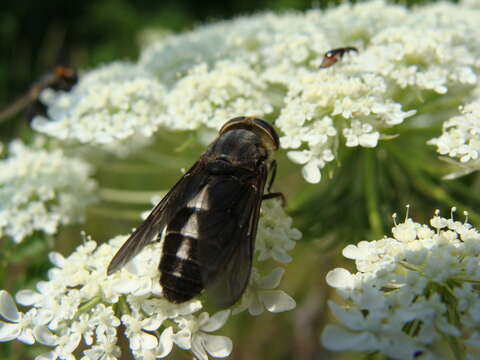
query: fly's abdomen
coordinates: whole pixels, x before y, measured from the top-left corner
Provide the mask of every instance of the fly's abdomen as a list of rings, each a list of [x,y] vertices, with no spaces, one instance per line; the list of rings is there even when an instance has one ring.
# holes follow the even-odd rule
[[[199,294],[203,288],[201,270],[197,257],[198,235],[197,212],[202,210],[194,207],[181,209],[167,227],[162,256],[159,267],[161,272],[160,282],[163,289],[163,294],[166,299],[175,303],[180,303],[189,300]]]

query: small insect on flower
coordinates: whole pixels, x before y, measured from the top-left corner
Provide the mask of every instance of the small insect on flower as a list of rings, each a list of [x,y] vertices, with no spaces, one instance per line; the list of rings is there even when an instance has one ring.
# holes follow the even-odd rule
[[[0,122],[5,119],[10,118],[20,111],[29,106],[26,116],[29,122],[37,115],[47,116],[46,112],[47,108],[39,99],[40,94],[44,89],[49,88],[56,91],[70,91],[78,81],[78,74],[73,68],[62,66],[56,66],[53,72],[48,73],[41,77],[39,81],[33,84],[27,92],[6,108],[0,111]]]
[[[279,146],[279,138],[273,127],[264,120],[248,117],[237,117],[226,122],[220,130],[218,136],[199,159],[173,187],[153,210],[145,221],[129,238],[116,254],[109,265],[108,270],[109,275],[120,269],[149,243],[160,239],[161,231],[166,227],[162,256],[159,267],[161,272],[160,282],[165,298],[174,303],[180,303],[192,299],[205,289],[215,305],[222,308],[230,306],[239,300],[247,285],[251,274],[254,245],[262,200],[284,196],[280,193],[270,192],[276,174],[276,162],[270,157]],[[263,190],[271,173],[266,195]]]
[[[341,59],[344,55],[346,53],[350,52],[354,52],[358,53],[358,49],[354,47],[341,47],[343,48],[338,48],[327,51],[324,55],[324,57],[321,64],[319,68],[322,69],[327,68],[331,66]]]

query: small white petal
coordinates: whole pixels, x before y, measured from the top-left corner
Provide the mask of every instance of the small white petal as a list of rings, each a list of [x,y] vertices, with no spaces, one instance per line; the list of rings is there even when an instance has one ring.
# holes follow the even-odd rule
[[[374,132],[374,133],[367,134],[363,134],[359,139],[360,141],[360,145],[364,147],[376,147],[378,143],[378,138],[379,140],[380,135],[378,132]]]
[[[282,290],[270,290],[268,291],[262,291],[260,295],[262,301],[268,311],[274,313],[292,310],[292,309],[296,307],[296,301]]]
[[[202,326],[201,330],[207,332],[212,332],[217,330],[221,328],[226,322],[230,314],[230,310],[226,310],[218,312],[217,313],[210,317],[206,324]]]
[[[112,286],[112,288],[120,293],[127,294],[129,294],[137,290],[139,286],[139,281],[134,279],[130,280],[121,279],[119,280],[114,282]]]
[[[4,342],[11,341],[15,339],[19,336],[21,332],[21,327],[17,324],[10,324],[2,322],[0,322],[0,342]]]
[[[141,347],[147,349],[152,349],[158,346],[158,340],[156,336],[143,332],[141,334]]]
[[[36,328],[35,326],[33,333],[36,340],[40,343],[44,345],[51,346],[56,345],[58,342],[58,338],[50,332],[50,330],[45,326],[37,326]]]
[[[147,331],[153,331],[158,329],[161,325],[163,321],[161,320],[163,319],[155,318],[150,318],[143,321],[142,322],[142,329],[146,330]]]
[[[329,286],[336,288],[349,288],[353,287],[354,281],[354,277],[350,272],[343,268],[336,268],[336,269],[329,271],[326,277],[326,281]]]
[[[13,299],[10,294],[6,291],[1,289],[0,294],[0,315],[2,316],[7,320],[11,322],[18,322],[20,318],[20,315],[15,304]]]
[[[287,156],[292,162],[300,164],[304,164],[308,162],[312,156],[307,153],[308,152],[302,151],[291,151],[287,153]]]
[[[35,339],[33,335],[33,333],[31,329],[23,329],[25,330],[21,332],[17,339],[18,340],[26,344],[31,345],[35,343]]]
[[[208,356],[204,348],[204,341],[203,336],[207,336],[207,334],[198,333],[193,336],[192,341],[191,350],[197,360],[208,360]]]
[[[203,340],[203,345],[205,349],[208,353],[214,357],[219,358],[223,358],[229,356],[232,350],[233,346],[231,339],[227,337],[223,336],[217,336],[205,334],[202,334]]]
[[[81,336],[80,334],[70,334],[68,340],[68,341],[64,346],[64,350],[69,353],[71,353],[75,351],[75,350],[78,346],[80,344]]]
[[[302,174],[306,181],[310,183],[316,183],[320,182],[321,178],[321,174],[319,169],[317,165],[313,162],[310,162],[302,168]]]
[[[60,268],[62,268],[65,263],[65,258],[60,253],[56,252],[50,252],[48,256],[51,263],[56,266]]]
[[[172,351],[173,345],[173,327],[169,327],[163,331],[160,337],[159,342],[159,347],[157,348],[157,352],[156,357],[158,358],[162,358],[166,356]]]
[[[365,318],[362,313],[360,309],[356,308],[344,308],[338,305],[329,299],[328,304],[332,312],[337,319],[348,327],[355,330],[363,330],[366,323]]]
[[[34,291],[27,289],[25,290],[20,290],[15,296],[15,300],[20,304],[26,306],[30,306],[36,304],[41,299],[41,295],[38,293]]]
[[[256,294],[251,297],[251,301],[248,308],[249,313],[253,316],[257,316],[263,313],[264,309],[264,307],[258,295],[257,296]]]
[[[334,351],[355,350],[360,348],[367,350],[369,347],[369,345],[373,345],[373,340],[371,334],[365,332],[361,333],[357,333],[349,332],[335,325],[327,325],[323,331],[321,337],[321,341],[324,346],[328,349]]]
[[[343,256],[349,259],[362,259],[360,260],[366,259],[370,256],[371,252],[371,250],[367,245],[369,244],[363,240],[356,245],[351,244],[345,247],[342,252]]]
[[[185,349],[187,350],[191,348],[191,335],[190,331],[184,329],[177,333],[173,335],[173,340],[180,348]]]
[[[273,270],[266,276],[260,279],[259,283],[259,287],[262,289],[272,289],[277,288],[282,278],[285,271],[283,268],[278,267]]]

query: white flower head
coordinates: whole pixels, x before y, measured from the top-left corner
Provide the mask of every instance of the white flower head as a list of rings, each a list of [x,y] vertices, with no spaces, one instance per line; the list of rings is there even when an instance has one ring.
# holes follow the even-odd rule
[[[436,351],[446,335],[467,343],[478,333],[479,318],[474,313],[480,306],[479,299],[470,283],[477,283],[480,279],[480,274],[478,270],[479,252],[471,249],[480,247],[480,233],[467,223],[441,217],[438,212],[430,221],[432,228],[415,222],[409,218],[392,229],[393,237],[369,242],[363,241],[356,245],[348,245],[343,252],[344,256],[355,260],[358,272],[353,274],[345,269],[339,268],[329,271],[326,283],[335,288],[343,303],[329,302],[330,308],[340,325],[327,325],[322,335],[322,342],[329,349],[335,351],[351,350],[365,352],[376,351],[394,359],[414,359],[421,354],[428,358],[443,359],[443,355]],[[449,315],[450,311],[458,315],[458,321],[453,321]]]
[[[232,351],[232,342],[228,338],[211,334],[224,325],[231,310],[219,312],[211,317],[206,313],[198,314],[204,304],[196,298],[180,304],[171,303],[162,297],[160,282],[159,262],[162,255],[163,237],[159,241],[151,243],[120,270],[107,277],[107,265],[128,236],[118,236],[101,245],[84,235],[84,242],[68,257],[55,252],[50,253],[49,258],[54,265],[48,272],[48,280],[39,282],[35,290],[20,290],[16,296],[17,302],[31,309],[25,314],[20,313],[8,293],[0,291],[0,314],[7,322],[0,322],[0,340],[7,341],[15,339],[31,343],[35,340],[54,349],[39,356],[38,360],[63,358],[71,359],[76,349],[82,344],[83,360],[114,359],[119,356],[118,332],[122,330],[129,343],[130,350],[135,359],[153,359],[167,357],[175,345],[191,351],[198,359],[207,359],[208,354],[214,357],[227,357]],[[284,212],[280,200],[267,200],[262,207],[259,226],[260,248],[257,252],[265,259],[270,258],[283,262],[291,260],[286,251],[291,249],[301,234],[292,227],[292,221]],[[261,280],[254,271],[251,283],[241,304],[257,315],[265,308],[272,312],[286,311],[295,307],[294,300],[277,288],[284,270],[279,268]]]
[[[262,202],[261,214],[255,246],[255,251],[260,262],[270,258],[280,263],[289,263],[292,259],[288,252],[294,249],[297,240],[301,239],[302,233],[297,229],[292,227],[292,218],[285,213],[283,206],[282,201],[274,199]]]
[[[90,166],[80,159],[68,157],[60,150],[51,151],[28,147],[19,141],[13,141],[9,147],[9,156],[5,159],[0,161],[0,236],[5,235],[11,237],[17,244],[37,230],[48,234],[54,234],[60,226],[83,221],[85,208],[96,200],[95,193],[96,184],[91,177],[92,170]]]
[[[164,118],[167,126],[174,129],[195,129],[201,126],[205,126],[217,129],[227,120],[242,114],[261,117],[272,112],[273,108],[264,94],[266,87],[265,82],[260,79],[254,69],[244,62],[226,61],[219,61],[210,70],[207,64],[200,64],[191,69],[186,76],[178,81],[167,96],[167,113]]]
[[[457,165],[467,170],[460,173],[466,173],[480,169],[480,100],[475,100],[460,109],[462,114],[451,118],[443,123],[443,132],[439,137],[431,139],[428,143],[436,146],[438,154],[447,156],[458,164]]]
[[[161,84],[136,65],[127,63],[114,63],[86,73],[82,76],[78,84],[69,92],[55,92],[49,89],[44,90],[41,95],[41,99],[48,107],[48,118],[38,116],[33,119],[32,125],[35,130],[63,140],[74,140],[82,143],[97,144],[107,144],[117,142],[122,140],[149,137],[156,131],[161,121],[160,115],[164,112],[164,89]]]
[[[423,115],[422,111],[446,94],[450,98],[472,96],[478,75],[480,50],[477,45],[479,8],[466,2],[459,4],[441,3],[409,8],[379,0],[343,5],[325,11],[314,9],[304,13],[294,12],[279,14],[269,12],[206,25],[182,34],[163,36],[142,50],[138,63],[114,63],[86,73],[69,93],[44,91],[40,98],[48,107],[48,119],[37,117],[33,122],[34,129],[58,138],[93,144],[105,144],[114,149],[135,146],[138,137],[147,141],[160,126],[172,130],[195,130],[216,129],[233,116],[260,116],[274,122],[280,132],[282,148],[287,150],[292,161],[303,165],[303,176],[310,183],[320,182],[322,169],[336,158],[343,142],[347,147],[377,147],[388,130],[406,121],[438,121],[437,116]],[[345,55],[343,59],[328,69],[318,69],[325,51],[344,45],[355,46],[360,52]],[[462,149],[464,162],[474,154],[468,146]]]

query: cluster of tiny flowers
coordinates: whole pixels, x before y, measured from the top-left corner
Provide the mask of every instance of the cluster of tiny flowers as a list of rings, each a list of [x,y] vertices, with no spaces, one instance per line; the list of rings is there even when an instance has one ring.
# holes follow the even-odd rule
[[[226,357],[232,352],[232,342],[228,337],[210,334],[221,328],[226,322],[232,311],[228,309],[218,312],[211,316],[206,312],[201,312],[202,304],[201,300],[193,300],[180,304],[173,304],[163,298],[160,283],[159,263],[162,251],[162,242],[156,242],[149,245],[122,269],[107,277],[107,265],[128,236],[118,236],[101,245],[88,238],[68,258],[54,252],[49,257],[54,266],[48,273],[48,280],[37,283],[36,290],[21,290],[16,295],[16,303],[29,308],[26,312],[19,311],[12,297],[5,291],[0,291],[0,341],[18,340],[28,344],[38,343],[53,347],[52,351],[38,356],[35,360],[75,359],[74,354],[78,347],[82,348],[81,360],[114,360],[120,357],[119,337],[127,338],[130,351],[135,359],[149,359],[162,358],[170,354],[174,346],[190,351],[198,360],[207,360],[209,355],[215,357]],[[280,312],[293,309],[296,305],[294,300],[282,290],[276,289],[283,274],[283,268],[276,268],[269,275],[261,276],[254,268],[249,285],[238,305],[232,308],[234,313],[247,310],[253,315],[259,315],[265,310],[272,312]],[[284,262],[290,261],[284,251],[293,247],[292,241],[300,237],[299,231],[290,227],[291,219],[284,214],[279,201],[271,201],[263,210],[258,239],[262,246],[261,252],[269,251]],[[277,236],[279,249],[275,250],[274,240]],[[120,334],[120,326],[125,329]],[[270,256],[262,255],[263,259]]]
[[[321,337],[324,346],[333,351],[379,352],[393,359],[443,359],[447,357],[440,344],[448,339],[457,343],[457,347],[474,358],[480,349],[480,327],[478,285],[480,281],[480,233],[468,223],[454,220],[452,208],[452,218],[442,218],[437,210],[429,225],[417,223],[408,217],[402,224],[396,224],[392,230],[393,237],[386,237],[377,241],[363,241],[355,245],[348,245],[342,252],[346,258],[355,260],[358,272],[354,274],[340,267],[327,273],[327,283],[336,289],[340,302],[329,301],[329,306],[340,325],[328,324]]]
[[[429,143],[433,145],[437,146],[437,152],[442,155],[445,155],[460,163],[459,164],[465,169],[452,175],[459,175],[480,169],[480,99],[470,103],[461,108],[461,115],[453,117],[443,124],[443,133],[437,138],[431,139]]]
[[[143,49],[136,65],[112,64],[85,74],[71,93],[54,93],[46,90],[42,97],[49,108],[50,121],[36,118],[33,126],[38,130],[63,139],[72,138],[85,142],[115,142],[137,133],[149,136],[160,126],[173,130],[216,129],[230,118],[243,115],[264,117],[274,122],[281,134],[281,146],[288,151],[291,160],[302,165],[304,178],[311,183],[321,181],[321,169],[338,156],[339,143],[349,147],[376,147],[386,129],[402,123],[406,119],[422,113],[422,107],[431,106],[431,98],[466,96],[476,82],[480,55],[478,18],[480,13],[473,3],[452,4],[446,3],[430,4],[409,9],[382,1],[370,1],[357,4],[345,4],[325,11],[314,9],[306,12],[264,13],[198,27],[191,32],[175,35],[166,35]],[[318,69],[325,51],[342,46],[355,46],[360,51],[347,54],[329,69]]]
[[[41,101],[48,106],[48,118],[39,115],[33,119],[32,126],[35,130],[63,140],[75,140],[82,143],[95,144],[106,144],[132,138],[136,136],[149,137],[157,130],[161,114],[165,111],[163,103],[164,87],[150,75],[134,64],[124,63],[114,63],[99,68],[84,75],[78,84],[69,92],[56,92],[50,89],[45,89],[41,94]]]
[[[96,184],[91,177],[92,168],[82,160],[65,156],[60,149],[50,151],[35,147],[29,147],[19,141],[13,141],[8,148],[8,156],[0,161],[0,237],[7,236],[17,243],[37,231],[47,234],[54,234],[59,226],[78,222],[83,219],[84,211],[87,206],[96,200],[95,193]]]

